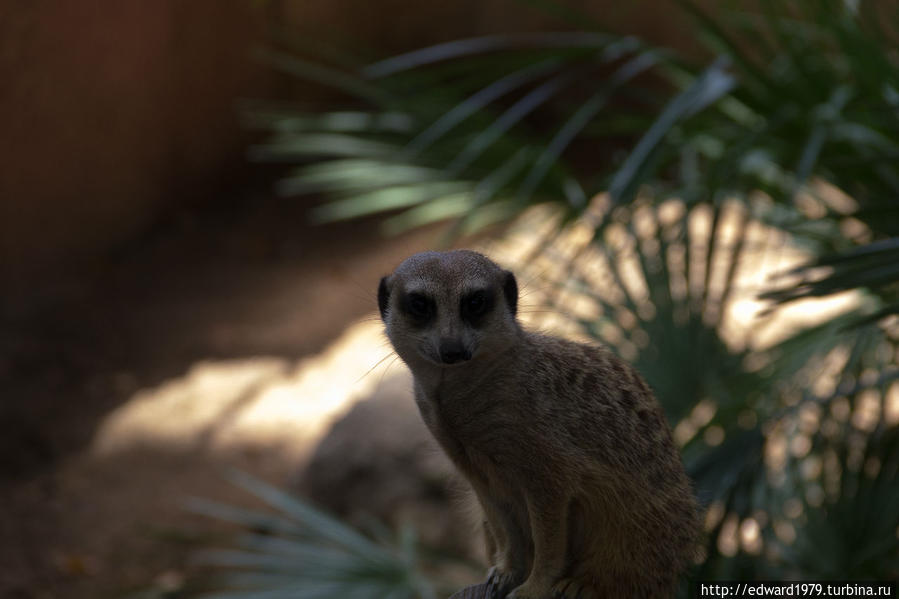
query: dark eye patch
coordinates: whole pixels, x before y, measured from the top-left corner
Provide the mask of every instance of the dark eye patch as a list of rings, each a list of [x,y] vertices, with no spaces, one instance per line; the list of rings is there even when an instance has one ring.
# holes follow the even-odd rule
[[[419,293],[410,293],[404,295],[400,303],[401,309],[410,319],[416,326],[424,326],[433,318],[436,313],[436,305],[432,298]]]
[[[494,302],[493,294],[486,290],[477,290],[466,294],[461,298],[460,305],[460,313],[464,321],[473,326],[479,326],[483,321],[485,316],[492,310]]]

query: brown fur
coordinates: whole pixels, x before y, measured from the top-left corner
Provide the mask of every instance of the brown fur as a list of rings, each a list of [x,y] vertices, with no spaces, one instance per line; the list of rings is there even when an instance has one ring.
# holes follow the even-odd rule
[[[524,331],[515,318],[518,294],[513,275],[478,253],[462,250],[442,253],[428,252],[410,257],[380,283],[379,303],[389,339],[414,375],[416,401],[427,426],[472,487],[484,512],[488,552],[493,565],[490,577],[498,596],[518,599],[583,598],[651,598],[671,596],[677,577],[691,559],[698,527],[696,503],[664,417],[648,386],[633,369],[606,349]],[[475,327],[463,317],[460,306],[474,289],[486,290],[492,305]],[[427,321],[412,316],[404,303],[410,292],[433,299],[432,313]],[[461,346],[472,356],[452,364],[441,363],[441,348]]]

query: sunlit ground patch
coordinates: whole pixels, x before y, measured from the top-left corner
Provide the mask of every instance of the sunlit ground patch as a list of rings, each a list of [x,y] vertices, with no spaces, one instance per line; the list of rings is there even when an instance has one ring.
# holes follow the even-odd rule
[[[236,360],[206,360],[192,364],[184,375],[154,387],[140,390],[104,420],[93,441],[92,449],[96,454],[107,455],[140,446],[156,446],[174,449],[203,448],[213,450],[224,450],[248,446],[264,446],[294,456],[303,454],[352,403],[368,395],[389,376],[402,376],[405,370],[396,364],[384,337],[382,324],[369,319],[350,325],[340,337],[320,353],[295,363],[280,357],[262,356]]]

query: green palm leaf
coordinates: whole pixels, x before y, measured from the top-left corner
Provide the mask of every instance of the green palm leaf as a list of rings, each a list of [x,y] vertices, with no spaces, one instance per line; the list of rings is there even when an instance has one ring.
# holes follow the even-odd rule
[[[392,547],[377,543],[337,520],[278,489],[246,474],[234,471],[228,474],[229,479],[275,510],[271,513],[250,510],[199,499],[189,500],[187,507],[197,513],[248,527],[255,531],[238,538],[238,548],[208,550],[197,555],[199,561],[225,569],[228,574],[221,579],[222,591],[205,595],[210,599],[314,598],[334,597],[431,599],[436,597],[434,586],[421,572],[414,535],[407,534]]]

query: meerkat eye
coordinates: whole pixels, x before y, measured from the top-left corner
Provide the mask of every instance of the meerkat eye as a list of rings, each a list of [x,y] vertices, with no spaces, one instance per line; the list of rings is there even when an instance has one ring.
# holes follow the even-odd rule
[[[480,314],[486,306],[485,294],[481,291],[478,291],[468,297],[466,307],[469,313],[473,315]]]
[[[475,326],[479,324],[483,316],[489,312],[492,306],[491,296],[484,290],[477,290],[463,297],[461,303],[461,314],[464,320]]]
[[[403,305],[404,311],[415,320],[420,322],[424,322],[430,319],[434,311],[434,306],[432,301],[424,295],[413,293],[406,296]]]
[[[408,305],[410,312],[416,315],[425,315],[428,310],[428,306],[427,302],[423,297],[416,295],[410,296]]]

